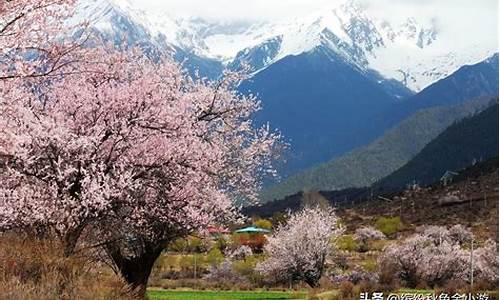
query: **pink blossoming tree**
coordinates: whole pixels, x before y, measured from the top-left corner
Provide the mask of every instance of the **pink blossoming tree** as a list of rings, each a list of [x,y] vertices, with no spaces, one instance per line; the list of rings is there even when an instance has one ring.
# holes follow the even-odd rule
[[[228,73],[217,83],[194,81],[184,76],[179,66],[166,60],[157,65],[138,54],[98,49],[88,52],[84,73],[77,69],[81,64],[72,64],[62,77],[51,77],[50,82],[37,79],[38,90],[33,91],[27,83],[1,101],[0,152],[7,170],[2,176],[5,183],[0,193],[1,216],[0,222],[4,228],[32,226],[48,226],[61,237],[67,256],[73,253],[84,229],[91,226],[113,262],[126,280],[143,295],[153,263],[169,241],[213,223],[235,218],[237,213],[232,201],[237,198],[255,198],[263,176],[275,174],[272,165],[280,136],[266,127],[255,129],[249,117],[260,108],[256,98],[238,95],[233,89],[243,77],[237,73]]]
[[[254,199],[263,177],[274,173],[272,162],[275,157],[279,135],[266,127],[255,129],[249,117],[260,108],[256,98],[238,95],[233,89],[243,77],[239,73],[228,73],[218,82],[194,81],[186,77],[179,66],[167,60],[155,65],[136,52],[118,52],[103,46],[92,49],[81,47],[81,40],[67,42],[63,37],[69,33],[63,25],[65,18],[71,14],[72,1],[55,1],[9,1],[0,3],[0,44],[3,62],[0,77],[0,156],[2,165],[0,199],[0,226],[4,229],[33,227],[52,230],[61,238],[65,255],[72,255],[85,230],[91,228],[93,241],[103,245],[111,260],[131,286],[143,294],[152,265],[165,245],[174,238],[199,229],[213,222],[237,218],[237,211],[233,204],[234,199]]]

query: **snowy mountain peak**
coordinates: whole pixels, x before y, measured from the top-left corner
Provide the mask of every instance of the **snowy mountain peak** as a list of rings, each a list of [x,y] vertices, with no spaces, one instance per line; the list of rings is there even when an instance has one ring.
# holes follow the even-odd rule
[[[411,15],[399,24],[378,18],[356,0],[346,0],[311,14],[297,17],[285,22],[249,22],[209,21],[198,18],[180,18],[171,16],[168,12],[142,10],[128,0],[80,0],[78,18],[89,20],[97,30],[114,39],[124,35],[133,42],[148,43],[162,50],[173,51],[181,51],[234,66],[247,61],[258,71],[289,55],[298,55],[312,50],[318,47],[326,47],[338,54],[356,67],[369,71],[375,71],[389,79],[396,79],[414,91],[418,91],[454,71],[464,64],[475,63],[491,55],[497,50],[479,46],[457,49],[443,41],[433,18],[428,23],[421,23]]]

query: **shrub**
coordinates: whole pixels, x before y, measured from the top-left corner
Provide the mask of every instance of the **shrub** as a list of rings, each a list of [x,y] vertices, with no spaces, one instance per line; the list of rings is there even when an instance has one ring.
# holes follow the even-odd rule
[[[361,265],[366,271],[370,272],[374,272],[377,270],[378,266],[377,261],[373,259],[365,259],[361,264]]]
[[[357,285],[355,290],[355,294],[358,298],[359,300],[359,296],[361,292],[367,293],[380,292],[387,292],[390,290],[383,290],[383,289],[377,282],[370,280],[366,281],[362,281]]]
[[[452,240],[458,243],[463,244],[471,241],[474,237],[473,233],[469,229],[464,226],[460,224],[459,224],[452,226],[449,230],[449,234]]]
[[[177,238],[168,245],[168,250],[176,252],[183,252],[187,251],[188,247],[188,243],[187,239],[183,238]]]
[[[447,228],[442,226],[428,225],[424,225],[426,226],[420,226],[417,228],[417,232],[418,232],[423,236],[427,238],[428,240],[436,245],[438,245],[444,242],[453,243],[455,243],[454,242],[451,237]]]
[[[248,256],[252,255],[253,253],[252,249],[248,246],[244,245],[237,248],[232,251],[230,251],[227,255],[229,258],[237,260],[245,259]]]
[[[368,243],[368,249],[372,251],[383,251],[384,249],[390,242],[386,240],[373,240]]]
[[[223,286],[229,286],[246,282],[245,278],[236,273],[233,269],[232,262],[226,259],[220,265],[216,266],[211,266],[208,273],[205,277],[206,280],[219,284]]]
[[[213,246],[217,248],[222,252],[224,252],[228,246],[228,241],[225,236],[220,236],[215,240],[215,245]]]
[[[179,265],[181,269],[181,273],[180,275],[185,278],[191,278],[195,276],[195,272],[196,274],[197,278],[199,274],[204,274],[202,273],[206,272],[205,265],[205,261],[203,256],[199,254],[195,254],[191,255],[182,255],[182,256],[179,261]]]
[[[409,287],[415,287],[419,284],[425,284],[431,287],[444,285],[449,281],[467,279],[469,260],[470,255],[468,251],[461,248],[458,242],[454,242],[450,237],[447,230],[437,226],[432,226],[426,228],[403,242],[399,244],[393,244],[387,247],[384,252],[379,258],[379,263],[381,270],[388,269],[393,269],[395,276],[403,282]],[[485,267],[486,271],[494,268],[497,274],[498,262],[498,254],[493,252],[493,245],[490,249],[483,248],[477,249],[476,267],[479,271],[484,266],[490,266],[496,263],[496,267]],[[482,264],[481,257],[483,254],[487,256]],[[481,271],[477,272],[481,275]]]
[[[253,222],[253,224],[254,226],[265,229],[270,230],[272,227],[272,222],[266,219],[259,219]]]
[[[376,224],[376,228],[381,231],[381,232],[387,236],[391,236],[403,229],[403,224],[400,218],[401,217],[381,217],[377,219]]]
[[[255,285],[260,285],[263,279],[263,277],[260,273],[255,270],[256,265],[262,260],[257,256],[253,255],[245,257],[243,260],[238,260],[233,262],[233,270],[238,274],[246,278],[250,282]]]
[[[336,245],[339,250],[347,251],[351,252],[356,250],[358,248],[358,244],[354,238],[354,236],[352,235],[343,235],[336,239]]]
[[[369,248],[368,242],[372,240],[381,240],[386,239],[386,236],[380,231],[370,226],[365,226],[367,227],[362,227],[357,229],[354,236],[355,240],[359,243],[358,248],[358,250],[364,252],[368,250]]]
[[[208,252],[206,257],[205,259],[206,263],[210,264],[212,266],[216,266],[220,264],[224,259],[224,255],[222,253],[218,248],[214,247]]]
[[[172,251],[179,252],[195,252],[200,253],[206,250],[206,248],[201,239],[197,237],[191,236],[189,236],[185,238],[179,238],[170,243],[168,249]]]
[[[388,262],[381,265],[379,265],[378,280],[379,284],[385,289],[383,290],[395,290],[399,285],[398,267],[396,263],[392,262]]]
[[[339,290],[341,298],[342,299],[351,299],[355,298],[354,284],[348,281],[342,281],[339,286]]]
[[[330,256],[332,257],[330,257],[335,267],[337,267],[341,269],[342,270],[347,270],[349,267],[348,262],[347,255],[338,251],[337,251]]]
[[[499,274],[498,275],[499,263],[499,253],[498,244],[492,240],[488,240],[482,247],[475,250],[474,259],[475,257],[475,270],[478,279],[481,279],[490,283],[493,285],[498,286]]]
[[[366,226],[364,227],[358,228],[355,232],[355,239],[359,242],[363,243],[367,243],[369,239],[370,240],[381,240],[386,239],[386,236],[381,231],[374,228],[370,226]]]
[[[348,273],[340,274],[333,277],[332,281],[338,283],[342,283],[340,282],[346,281],[350,282],[354,284],[357,284],[362,281],[378,281],[378,275],[377,273],[369,272],[366,270],[358,266],[355,267],[355,268]]]
[[[454,294],[462,292],[468,289],[469,285],[464,280],[458,279],[448,281],[442,288],[437,289],[436,294],[442,294],[454,295]]]

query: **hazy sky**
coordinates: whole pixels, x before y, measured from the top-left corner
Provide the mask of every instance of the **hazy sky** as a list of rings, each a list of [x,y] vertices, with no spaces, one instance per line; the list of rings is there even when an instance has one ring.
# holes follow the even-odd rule
[[[174,14],[198,16],[205,18],[239,20],[270,20],[285,19],[327,7],[334,7],[343,0],[131,0],[144,8],[157,9],[167,9]],[[388,17],[397,17],[398,15],[417,14],[425,16],[437,14],[445,17],[449,17],[464,21],[468,19],[478,22],[483,22],[496,19],[497,13],[498,0],[358,0],[374,10]]]

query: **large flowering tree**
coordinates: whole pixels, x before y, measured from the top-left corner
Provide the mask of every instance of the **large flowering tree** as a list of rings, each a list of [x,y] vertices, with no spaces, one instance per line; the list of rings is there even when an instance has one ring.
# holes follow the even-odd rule
[[[327,256],[332,252],[332,238],[341,234],[342,230],[338,224],[338,219],[333,209],[328,207],[307,207],[302,210],[291,215],[287,223],[278,227],[268,241],[264,248],[267,258],[265,261],[257,265],[257,270],[270,278],[279,282],[290,282],[302,280],[312,287],[317,286],[319,280],[322,276]]]
[[[153,263],[169,241],[210,224],[239,217],[233,199],[254,199],[263,177],[274,173],[273,163],[281,136],[267,127],[255,128],[249,117],[261,107],[255,97],[238,95],[233,89],[243,78],[241,74],[228,72],[217,83],[191,79],[185,76],[180,66],[166,59],[156,64],[134,51],[118,51],[94,42],[95,48],[72,47],[62,39],[59,31],[72,1],[6,1],[0,3],[0,35],[3,58],[0,82],[0,159],[1,164],[0,211],[0,225],[2,229],[34,227],[48,229],[56,233],[63,243],[65,255],[72,255],[83,234],[104,247],[112,262],[132,287],[143,294]]]
[[[178,65],[166,60],[156,65],[139,54],[96,49],[88,52],[84,73],[79,70],[80,63],[71,65],[68,73],[48,80],[31,79],[0,103],[0,152],[7,170],[2,175],[4,182],[0,198],[1,224],[7,228],[38,225],[53,228],[62,239],[67,255],[71,255],[84,229],[91,225],[98,239],[111,242],[105,243],[107,252],[118,269],[133,286],[143,291],[153,264],[168,241],[214,222],[236,217],[237,213],[231,201],[238,197],[254,197],[263,176],[274,173],[272,165],[279,135],[264,127],[255,130],[249,117],[260,107],[255,98],[238,95],[233,89],[242,77],[230,72],[218,82],[193,81],[185,76]]]

